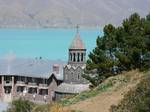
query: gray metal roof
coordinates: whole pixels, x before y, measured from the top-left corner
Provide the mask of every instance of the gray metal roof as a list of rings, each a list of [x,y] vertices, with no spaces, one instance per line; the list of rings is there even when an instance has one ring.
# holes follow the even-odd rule
[[[59,86],[58,86],[56,90],[55,91],[55,92],[64,93],[72,93],[70,94],[80,93],[84,91],[89,90],[89,84],[73,84],[63,83]]]
[[[31,77],[44,78],[48,78],[53,74],[55,75],[58,80],[63,80],[63,68],[66,64],[66,62],[62,61],[55,61],[39,59],[14,59],[14,60],[10,62],[4,59],[0,59],[0,75],[11,75],[22,76]],[[57,74],[53,73],[53,66],[54,64],[58,64],[59,66],[59,70],[60,70],[59,74]]]

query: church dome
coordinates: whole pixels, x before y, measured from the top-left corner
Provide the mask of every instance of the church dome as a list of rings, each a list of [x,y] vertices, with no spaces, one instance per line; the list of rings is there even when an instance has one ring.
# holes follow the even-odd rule
[[[78,31],[70,46],[69,49],[85,49],[84,43],[82,41],[79,33]]]

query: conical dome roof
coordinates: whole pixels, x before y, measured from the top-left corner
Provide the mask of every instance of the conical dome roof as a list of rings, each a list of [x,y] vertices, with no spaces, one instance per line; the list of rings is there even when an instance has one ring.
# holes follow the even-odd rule
[[[79,33],[78,31],[70,46],[69,49],[85,49],[84,43],[82,41]]]

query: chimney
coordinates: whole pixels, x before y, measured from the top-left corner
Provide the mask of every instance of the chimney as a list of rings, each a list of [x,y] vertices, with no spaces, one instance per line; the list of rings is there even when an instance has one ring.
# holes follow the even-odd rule
[[[54,64],[53,67],[53,72],[57,74],[59,74],[59,65],[58,64]]]

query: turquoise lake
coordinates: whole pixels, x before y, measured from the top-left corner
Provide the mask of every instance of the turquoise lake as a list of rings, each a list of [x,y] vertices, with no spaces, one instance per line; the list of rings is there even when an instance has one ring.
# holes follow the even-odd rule
[[[57,60],[62,60],[66,61],[68,58],[68,47],[69,47],[71,43],[73,38],[75,37],[76,31],[75,29],[0,29],[0,58],[3,58],[7,55],[11,53],[15,55],[16,58],[31,58],[42,57],[42,59]],[[96,45],[96,39],[98,35],[103,35],[102,31],[99,29],[80,29],[80,34],[83,41],[87,49],[87,55]]]

